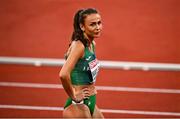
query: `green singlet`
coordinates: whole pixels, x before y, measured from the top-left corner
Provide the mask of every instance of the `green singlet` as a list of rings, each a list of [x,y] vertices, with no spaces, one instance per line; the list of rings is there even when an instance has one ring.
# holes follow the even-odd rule
[[[71,81],[73,85],[89,85],[95,82],[96,81],[96,77],[99,70],[99,63],[97,59],[96,58],[94,51],[94,44],[92,43],[93,52],[92,52],[87,48],[89,47],[85,47],[84,52],[85,53],[83,58],[79,59],[71,73]],[[90,99],[84,99],[83,102],[86,106],[87,105],[91,113],[91,115],[93,114],[96,102],[96,95],[93,95],[88,98]],[[72,99],[70,98],[68,98],[64,107],[65,108],[72,104]]]
[[[90,96],[88,99],[84,99],[83,101],[83,104],[87,105],[90,111],[90,112],[92,116],[95,108],[96,100],[96,95],[94,95]],[[73,100],[69,97],[66,101],[64,108],[64,109],[71,105],[72,103],[73,105]],[[77,102],[77,104],[78,104],[78,103]]]
[[[99,64],[96,58],[94,51],[94,44],[92,44],[93,50],[93,52],[89,51],[88,47],[85,47],[84,53],[85,51],[84,57],[80,59],[79,60],[76,64],[74,68],[71,73],[71,81],[73,85],[84,85],[93,84],[91,83],[95,82],[96,77],[99,69]]]

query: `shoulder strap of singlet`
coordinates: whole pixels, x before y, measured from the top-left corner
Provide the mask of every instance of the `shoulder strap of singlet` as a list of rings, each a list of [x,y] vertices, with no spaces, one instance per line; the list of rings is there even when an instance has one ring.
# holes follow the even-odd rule
[[[95,54],[95,49],[94,42],[92,42],[93,53],[94,52]]]

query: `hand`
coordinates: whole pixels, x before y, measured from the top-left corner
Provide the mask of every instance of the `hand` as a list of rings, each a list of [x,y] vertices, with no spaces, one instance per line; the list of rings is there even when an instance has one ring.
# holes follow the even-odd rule
[[[89,88],[85,88],[80,91],[76,92],[75,91],[74,99],[73,100],[78,103],[82,101],[84,99],[86,99],[90,97],[90,89]]]

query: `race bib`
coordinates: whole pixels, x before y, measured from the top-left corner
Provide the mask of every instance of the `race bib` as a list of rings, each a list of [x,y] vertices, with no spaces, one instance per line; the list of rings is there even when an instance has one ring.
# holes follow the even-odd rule
[[[93,80],[94,83],[96,80],[97,75],[99,70],[100,65],[97,59],[92,60],[90,63],[89,61],[89,66]]]

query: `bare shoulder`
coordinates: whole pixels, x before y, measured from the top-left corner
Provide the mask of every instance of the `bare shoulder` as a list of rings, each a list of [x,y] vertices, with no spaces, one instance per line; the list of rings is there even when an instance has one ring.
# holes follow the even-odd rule
[[[82,54],[84,52],[84,48],[85,48],[82,42],[78,40],[79,41],[73,41],[71,47],[71,51],[74,52],[78,52]]]
[[[84,49],[84,46],[82,42],[78,40],[79,41],[73,41],[71,47],[72,48]]]
[[[73,41],[70,47],[71,49],[70,54],[72,54],[73,56],[73,54],[80,58],[81,57],[84,55],[84,48],[85,48],[82,42],[78,40],[79,41]]]
[[[82,47],[84,47],[82,43],[79,41],[73,41],[67,51],[66,55],[69,56],[69,55],[73,48],[73,50],[75,50],[79,49],[80,50],[85,49]]]
[[[80,42],[82,41],[73,41],[70,47],[70,50],[66,61],[61,70],[61,74],[68,75],[66,74],[70,74],[70,73],[74,67],[75,65],[82,56],[83,58],[84,52],[84,45]]]

